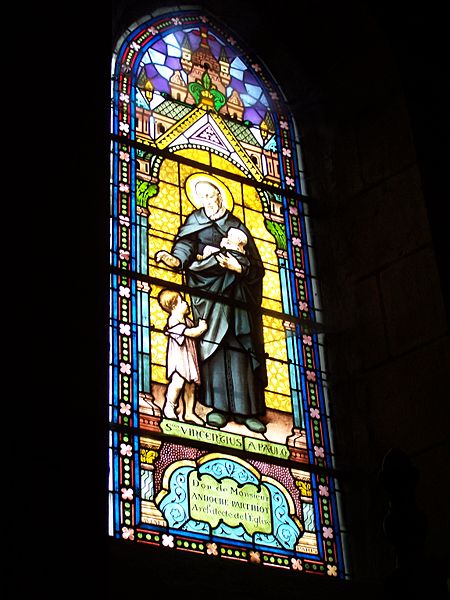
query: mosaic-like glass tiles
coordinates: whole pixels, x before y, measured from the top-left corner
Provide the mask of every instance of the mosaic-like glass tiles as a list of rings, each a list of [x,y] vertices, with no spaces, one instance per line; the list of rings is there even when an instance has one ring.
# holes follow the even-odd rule
[[[110,424],[110,534],[123,540],[277,567],[298,572],[345,578],[338,486],[331,474],[333,462],[317,290],[313,271],[307,211],[308,200],[295,124],[275,82],[255,57],[251,57],[234,35],[195,9],[162,12],[130,27],[118,43],[112,61],[111,169]]]

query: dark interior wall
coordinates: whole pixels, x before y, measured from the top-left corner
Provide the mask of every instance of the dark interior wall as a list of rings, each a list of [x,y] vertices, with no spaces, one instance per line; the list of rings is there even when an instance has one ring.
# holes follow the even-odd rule
[[[432,575],[436,564],[442,580],[448,559],[449,490],[449,397],[448,286],[446,255],[444,161],[447,150],[442,142],[449,139],[445,109],[448,90],[440,39],[442,10],[430,3],[423,12],[401,2],[394,8],[386,2],[295,2],[295,17],[285,8],[275,13],[250,1],[199,2],[237,33],[267,65],[285,93],[299,127],[307,173],[325,327],[327,332],[327,364],[330,381],[330,408],[334,423],[337,466],[343,476],[345,519],[350,538],[349,555],[353,578],[352,586],[330,590],[351,597],[380,597],[396,565],[396,548],[387,538],[382,527],[389,499],[379,475],[384,455],[392,448],[401,448],[419,470],[419,481],[415,491],[416,504],[426,515],[427,528],[424,546],[412,535],[411,545],[416,548],[411,574],[427,568]],[[251,581],[261,593],[266,585],[286,592],[310,586],[276,574],[255,578],[235,565],[224,565],[229,593],[247,589]],[[117,0],[113,2],[112,43],[126,25],[163,3]],[[204,589],[195,577],[197,570],[205,575],[202,563],[177,556],[173,567],[188,578],[191,589]],[[146,566],[150,549],[135,549],[132,561],[113,545],[113,566],[125,563]],[[213,570],[203,580],[207,589],[213,589],[222,576]],[[104,162],[93,185],[101,196],[103,192]],[[328,583],[317,584],[317,598],[329,595]],[[163,557],[155,556],[154,561],[167,574],[171,572]],[[171,582],[175,589],[183,589],[182,577]],[[88,239],[94,235],[95,220],[88,229]],[[99,98],[107,97],[99,87]]]
[[[419,540],[411,540],[417,553],[411,568],[422,568],[426,559],[431,563],[437,556],[442,566],[448,549],[442,526],[449,521],[448,494],[437,494],[432,502],[430,492],[449,485],[443,465],[448,464],[448,376],[449,368],[448,325],[440,271],[427,202],[437,201],[427,196],[412,121],[400,65],[375,21],[360,3],[343,25],[335,14],[327,34],[329,47],[334,48],[332,64],[323,63],[316,77],[321,102],[309,112],[299,111],[299,120],[303,125],[305,159],[311,179],[311,192],[317,199],[315,218],[316,250],[326,323],[329,330],[327,347],[332,411],[334,418],[338,463],[348,475],[345,485],[347,525],[351,534],[351,559],[355,577],[369,581],[388,575],[395,565],[395,550],[384,535],[382,524],[386,511],[386,497],[378,475],[386,451],[397,446],[410,456],[420,472],[420,483],[417,487],[417,503],[426,513],[428,528],[423,558]],[[441,414],[440,422],[431,416]]]

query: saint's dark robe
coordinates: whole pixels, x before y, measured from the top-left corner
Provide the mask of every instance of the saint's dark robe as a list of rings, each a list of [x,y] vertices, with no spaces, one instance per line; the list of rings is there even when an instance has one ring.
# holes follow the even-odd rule
[[[190,214],[179,230],[172,249],[172,254],[181,260],[180,270],[184,270],[191,297],[192,311],[196,324],[200,318],[207,320],[208,328],[199,341],[199,353],[201,376],[200,401],[207,406],[228,413],[249,416],[265,415],[264,390],[267,384],[261,309],[264,269],[258,250],[248,229],[230,211],[216,221],[209,220],[202,208]],[[199,262],[196,255],[202,254],[205,245],[217,246],[232,226],[244,231],[248,238],[245,255],[232,252],[242,266],[242,274],[220,266],[214,254]]]

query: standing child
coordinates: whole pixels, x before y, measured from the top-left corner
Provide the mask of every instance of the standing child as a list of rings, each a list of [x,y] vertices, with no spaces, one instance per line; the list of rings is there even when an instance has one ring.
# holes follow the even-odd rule
[[[194,338],[201,336],[207,330],[207,322],[201,318],[195,327],[193,321],[187,316],[190,310],[188,304],[179,292],[173,290],[163,289],[158,296],[158,301],[162,309],[170,314],[164,332],[168,337],[166,365],[168,384],[163,411],[164,416],[171,419],[178,419],[176,410],[181,392],[183,392],[184,404],[184,420],[196,424],[204,424],[203,420],[194,411],[195,397],[195,385],[200,383],[200,373],[196,347]]]

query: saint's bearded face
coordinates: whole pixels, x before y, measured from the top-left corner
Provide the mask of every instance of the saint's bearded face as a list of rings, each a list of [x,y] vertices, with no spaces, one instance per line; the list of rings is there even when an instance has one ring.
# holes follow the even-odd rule
[[[196,192],[199,199],[200,200],[206,215],[211,219],[216,219],[224,213],[225,211],[219,190],[211,184],[207,182],[199,182],[196,186]]]

